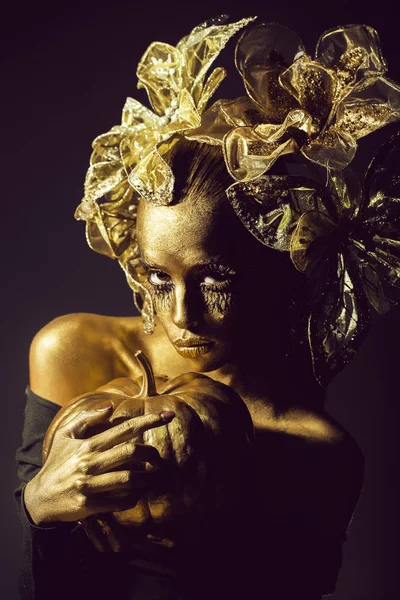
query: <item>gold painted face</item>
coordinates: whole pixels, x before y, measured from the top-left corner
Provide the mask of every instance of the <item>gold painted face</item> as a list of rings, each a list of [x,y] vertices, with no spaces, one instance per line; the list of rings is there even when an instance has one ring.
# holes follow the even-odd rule
[[[139,206],[137,225],[137,235],[141,258],[141,265],[137,275],[151,293],[156,313],[169,339],[179,354],[187,359],[191,370],[205,372],[217,369],[229,362],[235,362],[249,338],[252,306],[250,300],[254,292],[267,291],[269,277],[266,258],[275,252],[264,247],[249,234],[234,214],[226,199],[217,202],[205,199],[185,201],[169,206],[155,206],[143,200]],[[276,304],[280,299],[269,294],[269,304]]]

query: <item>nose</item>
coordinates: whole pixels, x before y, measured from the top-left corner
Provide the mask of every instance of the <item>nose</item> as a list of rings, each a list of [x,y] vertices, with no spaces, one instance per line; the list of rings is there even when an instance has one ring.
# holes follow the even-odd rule
[[[181,329],[193,330],[199,323],[199,308],[194,297],[190,294],[185,286],[176,285],[172,310],[172,320],[175,325]]]

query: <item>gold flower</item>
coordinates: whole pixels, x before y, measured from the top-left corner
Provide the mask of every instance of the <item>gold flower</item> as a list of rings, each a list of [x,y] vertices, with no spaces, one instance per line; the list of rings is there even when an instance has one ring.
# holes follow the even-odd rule
[[[400,302],[400,131],[381,147],[368,170],[363,187],[350,169],[330,173],[328,190],[314,181],[296,177],[265,175],[255,181],[234,183],[228,190],[228,196],[235,211],[244,224],[259,241],[276,250],[288,251],[296,268],[306,274],[310,287],[310,313],[308,325],[308,335],[315,377],[324,386],[354,355],[366,334],[370,319],[370,305],[381,315]]]
[[[318,43],[314,59],[307,55],[301,41],[293,31],[277,24],[259,24],[245,31],[236,47],[236,65],[242,77],[248,96],[232,101],[223,100],[216,103],[203,115],[201,127],[189,133],[190,138],[223,145],[228,171],[237,180],[250,182],[266,172],[281,155],[300,151],[307,159],[330,169],[344,169],[352,160],[356,152],[358,139],[393,121],[400,120],[400,88],[384,76],[387,70],[376,31],[365,25],[342,27],[324,33]]]

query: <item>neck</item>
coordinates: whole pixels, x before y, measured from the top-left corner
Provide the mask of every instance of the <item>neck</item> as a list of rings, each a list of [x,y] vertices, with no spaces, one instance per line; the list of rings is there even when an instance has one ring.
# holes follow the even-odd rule
[[[266,357],[265,353],[257,352],[249,358],[243,358],[243,360],[227,363],[217,370],[206,373],[212,378],[232,387],[242,398],[249,409],[262,409],[276,416],[296,408],[322,409],[324,401],[324,393],[317,383],[308,385],[293,376],[287,364],[286,356],[275,353],[273,357]]]

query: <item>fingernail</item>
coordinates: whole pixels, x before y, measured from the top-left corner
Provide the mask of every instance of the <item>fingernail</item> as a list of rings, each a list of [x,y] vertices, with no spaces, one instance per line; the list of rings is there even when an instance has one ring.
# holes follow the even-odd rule
[[[170,420],[175,417],[175,412],[173,411],[165,411],[160,414],[160,415],[163,420],[166,421]]]
[[[97,413],[98,412],[104,412],[112,408],[112,405],[108,405],[106,406],[105,406],[98,408],[95,409]]]

